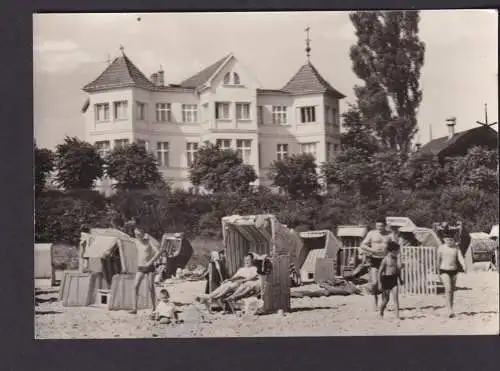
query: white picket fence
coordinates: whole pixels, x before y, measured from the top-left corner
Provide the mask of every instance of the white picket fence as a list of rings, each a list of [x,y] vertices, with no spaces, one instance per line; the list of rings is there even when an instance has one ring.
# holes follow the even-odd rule
[[[403,265],[402,277],[404,281],[404,285],[400,286],[400,293],[403,295],[436,295],[439,283],[438,268],[437,249],[434,247],[401,247],[401,261]]]

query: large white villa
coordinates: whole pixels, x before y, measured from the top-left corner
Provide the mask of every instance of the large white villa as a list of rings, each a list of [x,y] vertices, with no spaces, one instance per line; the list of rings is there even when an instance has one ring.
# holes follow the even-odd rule
[[[86,140],[96,145],[102,154],[127,143],[136,142],[156,154],[160,169],[165,177],[176,187],[189,188],[188,169],[199,146],[205,141],[217,143],[223,148],[232,148],[240,153],[245,163],[251,164],[259,175],[259,184],[269,184],[266,174],[272,161],[297,153],[312,153],[319,164],[326,161],[340,149],[339,100],[345,96],[331,86],[308,60],[281,89],[264,89],[249,72],[231,53],[178,84],[165,84],[163,70],[154,74],[148,79],[125,54],[122,47],[121,55],[109,64],[102,74],[82,88],[89,96],[84,108]]]

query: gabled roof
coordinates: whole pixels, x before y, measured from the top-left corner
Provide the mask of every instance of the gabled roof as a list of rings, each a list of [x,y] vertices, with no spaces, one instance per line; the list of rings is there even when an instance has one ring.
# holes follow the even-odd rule
[[[106,68],[102,74],[93,81],[83,87],[83,91],[90,92],[99,90],[128,87],[137,87],[147,89],[153,89],[154,87],[153,83],[140,71],[128,57],[123,52],[122,56],[118,57]]]
[[[197,88],[207,83],[210,79],[222,66],[232,55],[228,54],[221,59],[212,64],[196,74],[185,80],[180,84],[181,87],[186,88]]]
[[[419,152],[424,153],[432,154],[438,156],[445,150],[449,148],[454,145],[465,137],[471,135],[475,136],[476,134],[483,135],[499,135],[490,127],[479,126],[474,128],[460,132],[456,133],[451,139],[447,136],[440,137],[429,142],[420,149]]]
[[[346,96],[335,89],[322,77],[314,66],[309,61],[299,69],[299,70],[285,86],[281,90],[294,94],[326,93],[330,93],[340,100]]]

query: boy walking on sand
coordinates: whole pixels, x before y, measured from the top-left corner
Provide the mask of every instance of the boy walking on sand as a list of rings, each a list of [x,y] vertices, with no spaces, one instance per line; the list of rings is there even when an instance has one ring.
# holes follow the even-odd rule
[[[382,296],[382,302],[380,308],[380,317],[383,318],[384,312],[389,301],[389,297],[392,293],[393,300],[396,308],[396,316],[399,320],[399,295],[398,282],[403,285],[403,281],[401,277],[401,265],[398,258],[399,245],[393,241],[389,241],[387,247],[387,255],[383,258],[379,268],[378,277],[378,287]]]

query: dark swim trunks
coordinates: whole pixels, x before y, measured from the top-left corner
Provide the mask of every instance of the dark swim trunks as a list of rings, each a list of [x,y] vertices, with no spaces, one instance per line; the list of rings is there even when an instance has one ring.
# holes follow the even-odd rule
[[[398,285],[398,276],[396,275],[383,275],[381,278],[382,289],[385,290],[391,290]]]
[[[150,265],[152,266],[138,266],[137,271],[145,274],[152,273],[155,271],[154,266]]]
[[[380,267],[382,260],[382,258],[367,257],[367,263],[368,263],[370,267],[378,269]]]
[[[439,272],[441,274],[446,274],[453,277],[454,276],[458,274],[458,270],[457,269],[453,270],[440,269]]]

